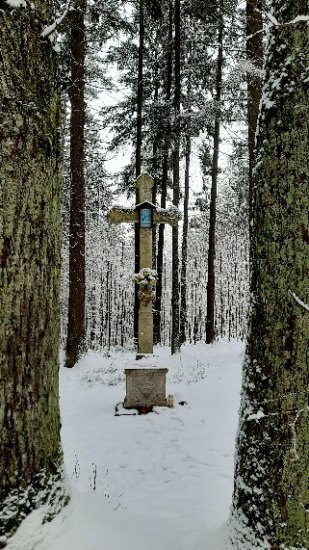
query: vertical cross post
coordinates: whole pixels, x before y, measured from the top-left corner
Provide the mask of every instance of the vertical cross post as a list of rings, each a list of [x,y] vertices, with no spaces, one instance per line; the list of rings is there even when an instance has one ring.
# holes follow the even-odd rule
[[[138,190],[138,198],[139,204],[136,206],[139,212],[140,234],[139,252],[140,254],[140,271],[145,268],[152,269],[152,218],[152,209],[148,208],[142,208],[151,203],[152,197],[152,190],[154,183],[153,179],[147,174],[141,174],[136,181],[136,187]],[[147,354],[153,354],[153,308],[152,299],[143,300],[142,295],[139,301],[138,324],[138,350],[136,358],[139,359]]]

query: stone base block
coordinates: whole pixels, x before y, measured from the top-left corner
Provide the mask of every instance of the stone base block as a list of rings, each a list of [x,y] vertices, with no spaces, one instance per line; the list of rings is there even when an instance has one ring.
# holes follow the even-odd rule
[[[167,406],[166,391],[166,374],[169,370],[166,368],[152,368],[129,368],[125,369],[126,379],[126,395],[124,403],[124,408],[134,408],[145,407],[150,408],[154,406]]]

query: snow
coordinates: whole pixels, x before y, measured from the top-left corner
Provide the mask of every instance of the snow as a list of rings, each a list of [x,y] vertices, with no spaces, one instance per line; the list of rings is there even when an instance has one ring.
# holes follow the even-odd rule
[[[54,21],[53,23],[46,27],[44,29],[41,34],[43,38],[47,37],[54,32],[66,16],[70,8],[70,0],[69,0],[61,16]]]
[[[26,7],[27,5],[25,0],[6,0],[6,2],[9,6],[13,8]]]
[[[72,371],[62,368],[60,377],[63,445],[66,469],[71,495],[70,504],[49,524],[41,525],[42,511],[35,511],[25,520],[6,548],[13,550],[149,550],[224,550],[227,536],[227,522],[233,487],[233,456],[238,417],[241,371],[244,348],[242,342],[230,341],[207,346],[203,343],[184,346],[181,353],[170,357],[168,348],[156,348],[156,365],[168,367],[167,394],[174,394],[175,407],[170,409],[162,407],[147,415],[114,416],[115,406],[123,400],[125,392],[124,368],[135,360],[132,352],[114,351],[104,354],[88,353]]]
[[[269,20],[274,26],[280,26],[280,24],[277,20],[272,13],[266,12],[266,16]]]
[[[289,24],[294,24],[300,22],[305,22],[309,23],[309,16],[305,15],[299,15],[289,22]]]
[[[259,421],[260,419],[265,417],[265,413],[264,415],[263,411],[259,410],[256,414],[253,414],[249,415],[247,419],[248,421],[255,420]]]
[[[306,310],[309,311],[309,305],[305,303],[294,293],[290,291],[289,292],[298,304]]]

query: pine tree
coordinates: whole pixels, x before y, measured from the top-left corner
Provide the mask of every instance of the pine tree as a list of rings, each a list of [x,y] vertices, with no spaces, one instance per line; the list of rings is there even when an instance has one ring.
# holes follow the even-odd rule
[[[247,0],[246,7],[246,24],[247,46],[247,58],[250,64],[247,78],[248,98],[248,131],[249,165],[250,203],[252,192],[252,172],[255,160],[255,136],[261,96],[261,73],[263,61],[263,36],[262,31],[263,27],[262,14],[263,0]]]
[[[87,5],[87,0],[75,0],[74,10],[71,18],[70,41],[71,69],[71,82],[69,95],[71,107],[70,126],[70,212],[69,235],[69,285],[67,341],[66,348],[66,366],[72,369],[85,345],[85,298],[86,292],[85,269],[85,132],[85,68],[86,40],[85,17]]]
[[[0,535],[11,535],[25,516],[43,504],[47,504],[45,521],[51,518],[61,507],[65,499],[62,481],[62,455],[60,443],[60,425],[58,379],[58,364],[60,321],[60,179],[59,164],[60,96],[58,86],[58,59],[53,47],[53,37],[43,38],[42,32],[46,24],[50,24],[55,18],[54,1],[42,0],[34,11],[29,5],[12,10],[7,3],[0,3],[0,73],[1,115],[0,169],[1,181],[0,257],[1,313],[0,338],[1,353],[0,386]]]
[[[143,114],[144,92],[144,53],[145,31],[145,13],[144,0],[139,0],[139,37],[137,81],[137,88],[136,92],[137,98],[137,102],[136,137],[135,160],[135,172],[136,178],[140,175],[142,167],[142,141],[143,137],[142,133],[143,125]],[[138,273],[140,269],[140,262],[139,241],[140,237],[139,224],[135,224],[134,228],[135,238],[135,273]],[[134,338],[137,343],[138,337],[138,313],[139,309],[138,286],[139,285],[135,284],[134,305]],[[135,198],[137,205],[139,198],[138,189],[136,192]]]
[[[172,48],[173,32],[173,9],[172,0],[168,0],[166,8],[168,14],[167,21],[167,25],[163,27],[163,51],[164,53],[162,77],[162,91],[165,116],[163,115],[161,120],[164,121],[163,127],[157,126],[157,133],[161,136],[161,162],[162,168],[160,181],[161,199],[160,204],[161,208],[166,208],[167,193],[169,184],[170,151],[171,145],[171,123],[169,109],[171,99],[172,83],[173,52]],[[165,239],[165,224],[160,224],[158,230],[157,261],[156,267],[157,267],[158,278],[156,288],[156,296],[154,312],[154,344],[161,343],[161,324],[162,308],[163,276],[164,247]],[[159,158],[157,164],[160,162]]]
[[[273,0],[266,56],[266,80],[264,85],[257,146],[257,161],[254,173],[252,247],[252,298],[249,334],[244,370],[239,433],[238,437],[231,531],[233,547],[239,550],[250,550],[254,548],[268,548],[272,550],[309,548],[308,510],[309,494],[309,422],[308,399],[308,362],[309,316],[302,303],[309,303],[308,281],[309,263],[309,228],[308,224],[309,196],[308,189],[309,167],[308,151],[309,107],[308,67],[309,43],[307,22],[309,14],[308,2],[304,0]]]
[[[180,152],[180,134],[181,136],[180,123],[181,95],[181,0],[174,0],[174,26],[175,30],[174,45],[174,72],[175,76],[174,87],[174,98],[173,105],[174,109],[173,146],[173,205],[178,208],[180,197],[180,176],[179,172]],[[180,304],[179,281],[179,233],[178,226],[173,226],[172,231],[172,322],[171,349],[172,355],[180,350]]]
[[[111,90],[111,84],[106,65],[102,60],[102,47],[111,36],[115,37],[120,30],[129,26],[123,21],[120,8],[121,2],[117,0],[88,0],[82,3],[77,0],[76,9],[69,11],[65,26],[66,34],[62,44],[62,85],[64,92],[65,102],[70,106],[67,125],[71,128],[70,146],[65,142],[65,173],[63,195],[63,311],[62,327],[67,349],[67,366],[73,366],[82,350],[94,344],[94,334],[99,328],[93,320],[99,318],[100,288],[102,280],[102,273],[99,269],[93,270],[93,265],[98,264],[97,249],[101,250],[104,239],[98,230],[98,226],[104,227],[102,220],[102,207],[110,198],[106,189],[107,175],[104,165],[105,157],[101,134],[102,122],[99,115],[93,111],[93,100],[99,101],[101,90]],[[101,239],[97,244],[92,241],[94,236]],[[67,254],[70,258],[70,269],[67,265]],[[94,323],[90,329],[89,323]]]
[[[219,150],[220,138],[221,116],[222,80],[224,55],[223,50],[224,19],[223,12],[223,1],[221,0],[218,15],[219,20],[218,27],[218,48],[215,87],[215,113],[213,143],[212,177],[210,208],[209,212],[210,216],[209,222],[208,247],[207,293],[207,307],[206,330],[206,343],[212,343],[215,338],[215,268],[216,246],[216,225],[217,193],[219,166]]]

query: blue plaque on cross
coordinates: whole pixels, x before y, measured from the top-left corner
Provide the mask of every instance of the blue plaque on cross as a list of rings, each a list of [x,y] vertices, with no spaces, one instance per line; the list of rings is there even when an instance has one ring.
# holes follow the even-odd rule
[[[152,228],[152,209],[150,208],[141,208],[140,211],[140,227],[143,228]]]

